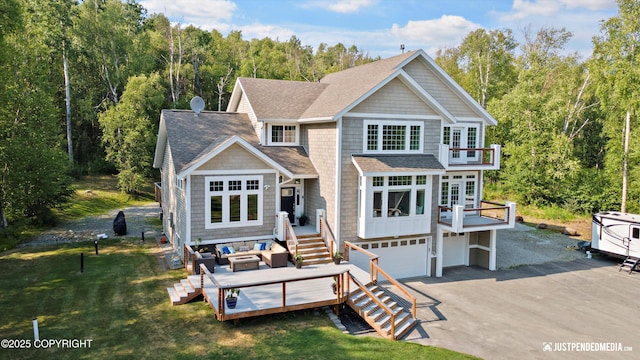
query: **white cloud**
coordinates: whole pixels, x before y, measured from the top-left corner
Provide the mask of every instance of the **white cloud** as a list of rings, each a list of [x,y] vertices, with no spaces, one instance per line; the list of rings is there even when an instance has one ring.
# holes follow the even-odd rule
[[[140,4],[147,9],[150,14],[155,13],[161,13],[170,18],[185,23],[201,24],[206,23],[211,24],[231,20],[237,8],[236,4],[229,0],[200,0],[196,1],[192,0],[141,0]],[[204,27],[204,25],[199,26]]]
[[[317,8],[326,9],[334,12],[341,13],[354,13],[364,8],[369,7],[373,5],[379,1],[377,0],[313,0],[305,3],[300,6],[307,8]]]
[[[562,0],[561,2],[567,6],[567,8],[571,9],[582,8],[593,11],[606,10],[617,7],[616,0]]]
[[[617,7],[615,0],[526,0],[514,0],[511,11],[501,14],[500,21],[516,21],[538,16],[551,16],[558,15],[560,16],[568,11],[584,10],[593,11],[609,10]]]
[[[442,15],[440,18],[431,20],[408,21],[407,26],[401,27],[395,23],[392,27],[391,32],[397,39],[404,41],[418,42],[432,46],[450,46],[451,43],[457,43],[470,32],[481,27],[480,25],[472,22],[460,16]]]
[[[287,41],[291,36],[295,34],[293,30],[282,27],[276,25],[255,23],[241,26],[236,29],[242,32],[243,39],[248,40],[255,38],[258,39],[262,39],[267,37],[273,40],[283,41]]]

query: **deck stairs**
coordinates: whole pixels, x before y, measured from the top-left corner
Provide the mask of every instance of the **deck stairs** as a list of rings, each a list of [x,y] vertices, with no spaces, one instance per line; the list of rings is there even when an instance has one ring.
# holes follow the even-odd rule
[[[640,269],[640,258],[639,258],[628,256],[622,263],[619,268],[619,272],[623,270],[627,271],[627,267],[630,275],[633,271],[639,271]]]
[[[395,316],[395,333],[394,340],[400,339],[410,331],[418,322],[412,317],[411,312],[406,310],[395,301],[392,296],[384,289],[375,285],[369,285],[367,288],[371,294],[365,292],[360,289],[356,290],[351,294],[347,304],[353,309],[374,329],[381,335],[391,340],[392,318],[390,314],[381,308],[379,304],[374,301],[372,297],[375,296],[392,311]]]
[[[169,295],[172,305],[179,305],[187,303],[201,295],[202,291],[200,283],[200,275],[189,275],[186,279],[182,279],[179,283],[175,283],[172,287],[167,287],[167,291]]]
[[[308,235],[301,235],[297,236],[298,244],[298,252],[303,258],[303,266],[310,265],[327,264],[333,262],[332,257],[320,234],[312,234]],[[294,258],[295,256],[295,249],[288,249]]]

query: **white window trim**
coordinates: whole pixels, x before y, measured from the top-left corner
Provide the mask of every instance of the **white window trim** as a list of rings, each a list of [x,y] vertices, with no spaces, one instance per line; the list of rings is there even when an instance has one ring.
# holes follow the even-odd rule
[[[448,124],[442,126],[441,131],[441,136],[440,136],[442,144],[446,144],[445,140],[445,136],[444,129],[448,127],[452,130],[457,129],[461,130],[461,148],[468,148],[468,136],[470,128],[476,128],[476,141],[475,148],[482,148],[483,144],[481,140],[481,128],[480,124],[466,124],[452,125]]]
[[[479,202],[478,195],[479,197],[479,174],[476,172],[458,172],[454,173],[448,173],[443,176],[448,176],[448,179],[444,179],[442,175],[440,178],[440,183],[438,191],[438,204],[441,206],[448,206],[451,204],[443,204],[442,199],[443,183],[459,182],[463,184],[462,185],[459,190],[459,196],[462,201],[462,205],[468,208],[466,201],[466,192],[467,182],[474,182],[474,196],[473,203],[471,207],[474,208],[478,206]],[[449,186],[447,196],[448,201],[450,201],[450,196],[451,186]],[[453,176],[462,176],[462,179],[453,179]],[[468,179],[467,176],[474,176],[474,179]]]
[[[251,226],[259,226],[263,225],[263,189],[264,181],[263,176],[205,176],[205,196],[204,200],[205,212],[205,229],[227,228]],[[215,195],[221,195],[223,198],[223,222],[219,223],[211,223],[211,206],[210,198]],[[229,222],[229,195],[241,195],[241,207],[240,212],[242,221]],[[258,194],[258,220],[247,220],[247,195]],[[236,191],[230,191],[228,188],[228,181],[242,181],[242,190]],[[210,190],[210,183],[213,181],[223,181],[223,191],[215,192]],[[258,180],[258,188],[255,190],[246,190],[246,184],[247,180]]]
[[[430,217],[431,200],[430,191],[432,187],[432,176],[426,174],[426,183],[422,185],[417,184],[417,175],[411,175],[412,181],[411,185],[395,185],[391,186],[388,184],[389,178],[396,175],[391,175],[389,176],[380,176],[384,178],[384,185],[380,186],[373,186],[373,178],[376,176],[367,177],[367,189],[366,193],[369,194],[372,202],[366,209],[366,217],[369,219],[380,219],[393,218],[388,213],[388,195],[389,191],[398,191],[409,190],[411,195],[409,207],[411,212],[403,218],[423,218]],[[373,194],[378,191],[382,192],[380,216],[374,217],[373,198]],[[417,192],[419,190],[424,190],[425,194],[423,214],[416,214]]]
[[[290,146],[295,146],[299,144],[299,133],[300,129],[299,125],[295,124],[287,123],[276,123],[272,124],[268,124],[267,129],[267,145]],[[292,142],[276,142],[272,141],[272,136],[273,126],[291,126],[295,127],[295,140]]]
[[[376,153],[381,154],[390,154],[419,153],[423,153],[424,143],[424,121],[411,121],[389,120],[363,120],[363,153],[367,153],[372,154]],[[382,150],[382,127],[386,125],[399,126],[403,126],[407,127],[405,142],[405,150]],[[368,125],[378,125],[378,139],[377,150],[368,150]],[[420,130],[419,142],[419,149],[415,150],[410,150],[410,126],[419,126]]]

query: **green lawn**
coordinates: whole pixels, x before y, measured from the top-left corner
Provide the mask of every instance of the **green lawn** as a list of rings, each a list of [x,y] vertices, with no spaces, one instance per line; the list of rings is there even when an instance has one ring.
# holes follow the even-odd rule
[[[306,311],[245,319],[236,322],[222,323],[215,320],[212,310],[204,302],[197,300],[189,304],[171,307],[165,288],[187,275],[184,270],[167,271],[161,268],[154,252],[158,247],[149,241],[109,239],[101,241],[99,253],[96,257],[92,242],[60,245],[55,247],[25,248],[0,253],[0,339],[33,339],[32,318],[38,316],[40,339],[92,339],[91,347],[83,349],[0,349],[1,358],[10,359],[77,359],[81,358],[174,359],[208,358],[215,359],[388,359],[473,358],[443,349],[368,337],[358,337],[342,334],[323,312]],[[80,253],[84,253],[84,272],[80,273]]]

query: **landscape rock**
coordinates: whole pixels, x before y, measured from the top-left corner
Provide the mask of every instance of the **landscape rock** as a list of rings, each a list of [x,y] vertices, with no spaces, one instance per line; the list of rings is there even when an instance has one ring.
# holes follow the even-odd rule
[[[539,223],[537,226],[538,229],[547,229],[548,225],[547,227],[547,224],[543,223]]]
[[[562,232],[564,235],[573,236],[577,236],[579,235],[576,229],[575,229],[571,227],[565,227]]]

